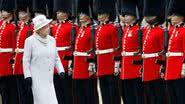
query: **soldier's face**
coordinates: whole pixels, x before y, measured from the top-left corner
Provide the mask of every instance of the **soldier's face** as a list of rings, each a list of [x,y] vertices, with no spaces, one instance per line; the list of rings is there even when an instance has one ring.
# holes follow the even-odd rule
[[[90,19],[90,17],[83,13],[80,13],[79,17],[80,23],[85,23],[89,21]]]
[[[124,16],[122,15],[120,15],[120,19],[122,22],[123,23],[127,22],[126,21]]]
[[[12,14],[6,11],[2,10],[2,18],[6,19],[7,18]]]
[[[2,19],[2,11],[0,11],[0,19]]]
[[[144,18],[147,23],[151,25],[156,22],[158,21],[156,19],[158,18],[155,16],[145,16]]]
[[[29,15],[24,11],[20,11],[18,15],[19,17],[19,19],[24,19]]]
[[[50,32],[50,24],[47,25],[38,30],[39,35],[43,36],[41,37],[46,37]]]
[[[180,23],[184,21],[184,17],[182,16],[172,15],[171,18],[171,23],[174,25]]]
[[[125,15],[125,22],[129,24],[136,20],[136,18],[134,16],[130,15]]]
[[[109,19],[109,14],[103,13],[105,14],[98,14],[98,21],[103,22],[104,22]]]
[[[63,12],[61,11],[57,11],[56,15],[58,20],[63,20],[68,19],[68,13]]]

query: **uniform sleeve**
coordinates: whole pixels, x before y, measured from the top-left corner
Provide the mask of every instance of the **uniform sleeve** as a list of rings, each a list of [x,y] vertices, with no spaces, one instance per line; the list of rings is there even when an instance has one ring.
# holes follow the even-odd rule
[[[62,63],[58,54],[57,48],[56,45],[56,41],[55,44],[55,56],[56,54],[55,59],[55,67],[60,75],[61,72],[64,72],[64,69]],[[55,40],[54,39],[54,41],[55,41]]]
[[[31,41],[27,39],[25,42],[24,48],[23,61],[23,67],[24,77],[26,78],[31,77],[30,64],[31,66],[31,57],[32,53],[31,49],[32,51],[31,47],[32,49],[31,45]]]

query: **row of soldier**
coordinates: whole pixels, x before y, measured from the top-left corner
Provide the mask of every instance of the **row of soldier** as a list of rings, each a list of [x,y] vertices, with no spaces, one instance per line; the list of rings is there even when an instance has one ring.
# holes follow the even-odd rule
[[[185,91],[184,76],[185,78],[184,54],[185,43],[184,39],[185,34],[184,21],[185,9],[183,5],[185,2],[181,0],[115,0],[58,0],[54,0],[53,7],[55,16],[51,16],[56,18],[51,24],[51,34],[56,40],[57,49],[66,74],[64,79],[62,80],[55,70],[54,75],[54,81],[57,98],[59,104],[98,104],[97,79],[99,79],[102,100],[103,104],[121,104],[121,97],[122,97],[124,104],[184,104]],[[3,104],[32,104],[34,100],[31,93],[31,79],[24,79],[24,73],[22,65],[22,59],[24,51],[24,40],[31,35],[33,31],[33,27],[29,13],[34,13],[35,15],[48,14],[45,10],[45,4],[50,0],[16,0],[17,4],[12,0],[2,0],[1,5],[1,13],[2,19],[0,23],[0,88]],[[30,6],[33,2],[34,11],[28,13]],[[144,18],[147,24],[146,26],[141,26],[141,22]],[[16,10],[18,10],[19,21],[15,20],[16,14]],[[116,22],[114,22],[116,16]]]

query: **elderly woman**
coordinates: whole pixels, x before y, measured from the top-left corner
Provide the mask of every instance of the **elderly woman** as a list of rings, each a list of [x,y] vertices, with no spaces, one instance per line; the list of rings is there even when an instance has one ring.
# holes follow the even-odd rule
[[[24,75],[28,85],[32,88],[34,100],[34,104],[58,104],[56,97],[53,81],[53,77],[54,67],[56,67],[61,78],[65,77],[64,76],[64,70],[61,62],[59,57],[58,56],[56,46],[55,39],[48,35],[50,31],[50,27],[49,25],[52,20],[48,20],[44,15],[38,15],[33,19],[34,29],[34,34],[28,38],[26,39],[25,43],[23,59],[23,63]]]

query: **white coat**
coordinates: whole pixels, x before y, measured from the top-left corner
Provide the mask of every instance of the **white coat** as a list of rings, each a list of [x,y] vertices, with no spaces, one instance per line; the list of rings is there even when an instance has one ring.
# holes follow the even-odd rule
[[[25,78],[30,77],[32,78],[32,88],[34,100],[34,104],[58,104],[54,87],[53,80],[54,66],[58,71],[58,73],[63,72],[64,72],[64,70],[57,51],[56,47],[56,43],[54,38],[48,35],[46,38],[46,39],[41,38],[37,33],[33,33],[35,34],[26,39],[24,48],[23,63],[24,74]]]

